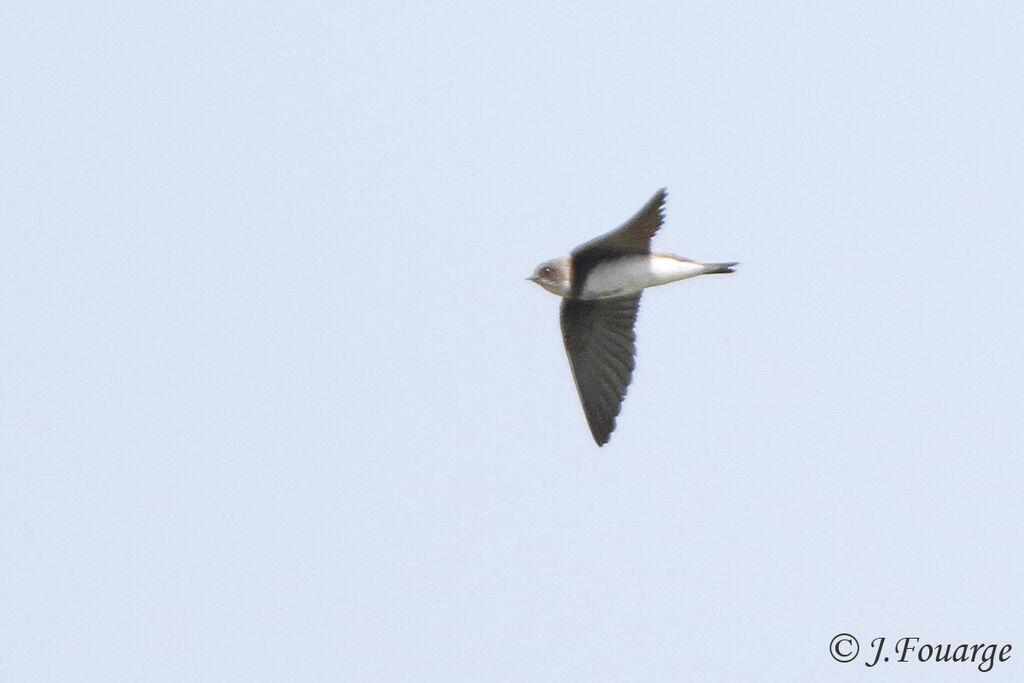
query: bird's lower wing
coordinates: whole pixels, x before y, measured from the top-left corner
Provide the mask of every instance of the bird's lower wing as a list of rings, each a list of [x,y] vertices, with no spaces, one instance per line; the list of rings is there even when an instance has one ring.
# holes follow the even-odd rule
[[[564,299],[561,308],[561,324],[564,342],[580,398],[593,437],[600,446],[608,441],[632,376],[634,367],[635,341],[634,327],[639,307],[640,294],[624,297],[593,300]]]

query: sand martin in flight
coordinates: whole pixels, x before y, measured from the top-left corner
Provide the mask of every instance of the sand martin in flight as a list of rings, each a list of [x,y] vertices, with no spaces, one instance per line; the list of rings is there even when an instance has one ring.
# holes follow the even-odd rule
[[[634,369],[635,341],[634,326],[643,289],[705,274],[731,273],[736,263],[701,263],[671,255],[650,253],[650,242],[663,220],[662,212],[666,191],[662,188],[625,224],[574,249],[570,255],[540,264],[529,279],[562,298],[561,325],[564,343],[579,395],[593,438],[600,447],[609,440]]]

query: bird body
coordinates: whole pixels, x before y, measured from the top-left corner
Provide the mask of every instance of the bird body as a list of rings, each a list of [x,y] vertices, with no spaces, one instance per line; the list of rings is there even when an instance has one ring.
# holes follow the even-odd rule
[[[634,327],[642,291],[647,288],[711,273],[731,273],[736,263],[701,263],[671,255],[650,253],[650,241],[662,223],[662,209],[666,194],[664,189],[657,192],[634,217],[618,228],[578,247],[570,255],[541,263],[529,279],[562,298],[561,321],[563,339],[581,402],[593,437],[599,446],[606,444],[612,432],[634,369],[635,341]]]
[[[638,293],[647,288],[662,285],[712,272],[716,268],[727,264],[704,264],[666,254],[652,254],[648,255],[630,255],[603,260],[593,267],[582,288],[579,299],[597,299],[610,298]]]

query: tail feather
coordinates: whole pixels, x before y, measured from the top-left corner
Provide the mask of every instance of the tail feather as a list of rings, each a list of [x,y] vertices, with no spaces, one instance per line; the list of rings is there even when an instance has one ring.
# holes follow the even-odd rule
[[[735,272],[733,267],[739,265],[738,262],[729,262],[727,263],[713,263],[705,264],[706,268],[705,274],[730,273]]]

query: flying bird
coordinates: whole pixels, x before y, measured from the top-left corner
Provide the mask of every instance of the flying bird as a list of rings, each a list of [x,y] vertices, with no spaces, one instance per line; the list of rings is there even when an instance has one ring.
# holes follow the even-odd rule
[[[635,340],[634,328],[642,292],[646,288],[706,274],[731,273],[736,263],[702,263],[668,254],[650,253],[650,241],[662,224],[666,191],[663,187],[625,224],[574,249],[570,255],[541,263],[528,279],[562,298],[560,318],[563,339],[581,403],[594,440],[600,447],[608,442],[634,370]]]

